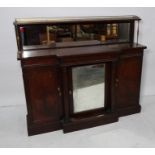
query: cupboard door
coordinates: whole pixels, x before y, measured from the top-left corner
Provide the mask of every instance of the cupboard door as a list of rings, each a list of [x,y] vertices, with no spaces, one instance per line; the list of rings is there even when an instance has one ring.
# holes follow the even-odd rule
[[[36,66],[24,67],[23,70],[24,81],[26,94],[27,103],[28,111],[29,127],[33,125],[34,125],[42,124],[42,128],[45,124],[55,124],[53,128],[60,128],[60,118],[62,115],[61,96],[61,90],[59,78],[59,71],[57,67],[53,66],[38,66],[40,65]]]
[[[113,82],[113,77],[114,75],[111,62],[104,62],[102,63],[96,64],[92,64],[73,66],[68,68],[64,68],[63,75],[63,76],[67,78],[63,78],[63,84],[65,84],[64,97],[64,102],[65,106],[64,115],[63,130],[65,133],[87,128],[93,127],[118,121],[118,117],[117,117],[116,113],[113,113],[114,106],[112,103],[112,94],[111,85]]]
[[[120,59],[117,66],[117,77],[115,82],[116,92],[116,104],[117,112],[118,110],[120,116],[126,115],[138,112],[140,111],[139,99],[140,85],[141,76],[142,60],[142,52],[136,55],[130,56],[123,55]]]

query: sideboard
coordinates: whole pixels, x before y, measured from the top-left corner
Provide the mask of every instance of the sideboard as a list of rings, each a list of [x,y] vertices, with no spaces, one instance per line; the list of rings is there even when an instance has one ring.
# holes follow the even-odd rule
[[[139,24],[140,18],[136,16],[118,16],[114,17],[86,17],[64,18],[52,18],[16,19],[14,23],[16,34],[18,50],[17,58],[21,63],[25,91],[27,110],[27,119],[28,135],[32,135],[63,129],[64,133],[97,126],[110,123],[117,122],[120,117],[140,112],[141,108],[139,102],[141,77],[143,57],[143,53],[146,46],[138,44],[138,39],[139,29],[135,30],[135,23]],[[134,41],[135,35],[135,31],[137,32],[137,38],[136,42]]]

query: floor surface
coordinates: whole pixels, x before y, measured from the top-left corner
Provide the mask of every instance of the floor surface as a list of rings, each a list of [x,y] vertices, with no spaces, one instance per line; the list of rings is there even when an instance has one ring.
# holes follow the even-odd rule
[[[0,107],[0,147],[88,147],[86,148],[93,147],[99,147],[103,148],[108,147],[155,147],[155,105],[154,100],[155,102],[155,96],[149,96],[145,97],[142,97],[141,102],[142,108],[142,112],[140,113],[125,117],[120,118],[118,122],[89,129],[82,130],[66,134],[63,134],[62,130],[44,134],[28,137],[26,127],[26,109],[25,105],[9,106],[4,107]]]

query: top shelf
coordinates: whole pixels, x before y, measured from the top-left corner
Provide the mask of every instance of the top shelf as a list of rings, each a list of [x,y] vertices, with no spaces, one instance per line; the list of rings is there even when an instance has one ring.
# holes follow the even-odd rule
[[[121,22],[130,21],[141,20],[138,16],[132,15],[128,15],[124,16],[95,16],[89,17],[91,16],[87,17],[88,16],[80,17],[67,17],[59,18],[61,17],[57,18],[19,18],[15,19],[15,20],[14,24],[17,25],[22,25],[39,24],[46,24],[65,23],[86,22]]]

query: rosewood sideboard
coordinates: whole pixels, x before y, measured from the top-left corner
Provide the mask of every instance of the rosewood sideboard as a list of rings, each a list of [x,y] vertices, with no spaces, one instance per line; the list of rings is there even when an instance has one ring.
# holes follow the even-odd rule
[[[140,112],[141,108],[139,102],[141,77],[143,57],[143,53],[146,46],[141,45],[138,43],[139,25],[140,18],[136,16],[117,16],[113,17],[85,17],[63,18],[40,18],[16,19],[14,23],[17,41],[18,51],[18,59],[21,64],[23,76],[27,109],[27,119],[28,135],[33,135],[62,129],[65,133],[110,123],[117,122],[120,117]]]

